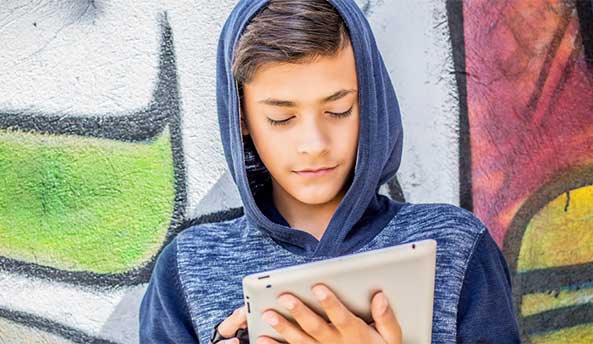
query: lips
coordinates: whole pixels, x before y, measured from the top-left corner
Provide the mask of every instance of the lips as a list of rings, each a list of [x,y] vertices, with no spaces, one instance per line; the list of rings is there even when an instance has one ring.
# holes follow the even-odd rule
[[[334,167],[326,167],[307,169],[302,170],[298,171],[294,171],[298,174],[304,176],[319,176],[328,174],[335,170],[336,166],[332,166]]]
[[[303,169],[305,170],[295,171],[298,172],[318,172],[324,170],[332,169],[336,166],[332,167],[325,167],[310,169]]]

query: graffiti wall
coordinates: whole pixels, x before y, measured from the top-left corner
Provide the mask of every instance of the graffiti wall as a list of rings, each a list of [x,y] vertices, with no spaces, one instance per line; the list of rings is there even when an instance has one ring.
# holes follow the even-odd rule
[[[137,339],[138,308],[156,257],[165,244],[181,230],[194,224],[224,220],[241,215],[241,203],[232,180],[228,175],[218,132],[215,101],[215,56],[218,32],[235,1],[206,2],[158,1],[119,2],[104,0],[30,2],[16,0],[0,5],[0,239],[0,343],[136,343]],[[395,178],[381,190],[401,199],[403,195]],[[360,6],[369,13],[380,9],[378,2],[360,1]]]
[[[215,56],[218,32],[235,1],[144,1],[120,2],[105,0],[29,1],[19,0],[0,5],[0,280],[0,343],[137,343],[138,308],[157,254],[172,237],[191,224],[219,221],[241,215],[241,202],[226,167],[218,132],[215,99]],[[380,192],[412,202],[448,202],[471,209],[484,221],[506,255],[513,275],[515,305],[525,341],[546,343],[569,337],[574,342],[592,340],[593,300],[593,222],[593,14],[590,1],[527,0],[520,2],[448,1],[406,1],[360,0],[377,38],[400,100],[405,133],[403,162],[397,177],[383,186]]]
[[[515,307],[525,342],[542,343],[562,342],[584,343],[593,341],[593,36],[593,2],[587,1],[530,0],[518,2],[463,1],[449,3],[450,14],[457,24],[452,27],[457,64],[459,93],[463,94],[460,117],[464,139],[461,143],[463,204],[469,207],[485,222],[507,257],[513,276]]]
[[[0,81],[0,264],[0,343],[137,343],[137,312],[155,257],[176,232],[193,222],[212,221],[238,215],[239,202],[224,173],[225,165],[218,145],[215,123],[211,68],[206,65],[214,59],[215,33],[229,4],[212,5],[204,11],[191,4],[163,6],[162,2],[60,1],[11,1],[0,8]],[[199,15],[217,19],[212,24]],[[204,30],[195,34],[198,26]]]

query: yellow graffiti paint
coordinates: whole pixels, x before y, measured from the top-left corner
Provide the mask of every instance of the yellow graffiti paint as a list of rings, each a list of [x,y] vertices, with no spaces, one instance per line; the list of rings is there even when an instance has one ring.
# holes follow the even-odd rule
[[[517,272],[521,273],[533,270],[555,268],[593,262],[593,186],[587,186],[572,190],[557,197],[536,213],[527,225],[522,241],[517,264]],[[521,300],[520,314],[523,318],[549,311],[569,307],[593,303],[593,286],[588,285],[574,286],[568,285],[563,289],[523,295]],[[584,324],[578,326],[534,334],[529,336],[531,343],[593,343],[593,324]]]
[[[517,266],[518,272],[522,272],[537,269],[541,269],[593,262],[593,186],[585,186],[561,195],[552,201],[537,213],[531,220],[528,225],[523,238]]]
[[[593,325],[591,324],[576,326],[549,333],[531,336],[530,339],[532,344],[547,344],[560,343],[583,344],[588,344],[593,343]]]
[[[546,311],[559,308],[580,305],[589,303],[593,303],[593,288],[583,288],[585,289],[554,291],[547,293],[536,293],[524,295],[521,304],[521,315],[525,317]]]

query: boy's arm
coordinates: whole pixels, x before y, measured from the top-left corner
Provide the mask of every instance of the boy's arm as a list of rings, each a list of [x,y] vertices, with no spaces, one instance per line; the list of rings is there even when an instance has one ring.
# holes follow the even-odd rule
[[[459,300],[457,320],[457,343],[466,343],[484,342],[489,343],[520,343],[520,338],[518,328],[513,308],[510,277],[507,264],[502,253],[488,231],[486,229],[478,240],[468,265]]]
[[[172,240],[163,250],[158,257],[147,289],[140,306],[139,322],[140,328],[140,343],[199,343],[197,336],[193,327],[189,311],[182,288],[178,273],[177,262],[177,249],[176,240]]]

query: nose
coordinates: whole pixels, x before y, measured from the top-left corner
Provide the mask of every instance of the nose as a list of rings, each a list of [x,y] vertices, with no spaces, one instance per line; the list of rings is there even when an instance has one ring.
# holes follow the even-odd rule
[[[328,136],[326,132],[327,130],[317,118],[318,116],[313,115],[311,116],[303,116],[306,118],[303,122],[299,135],[300,138],[297,150],[299,154],[305,154],[313,156],[322,155],[327,152],[329,147]]]

